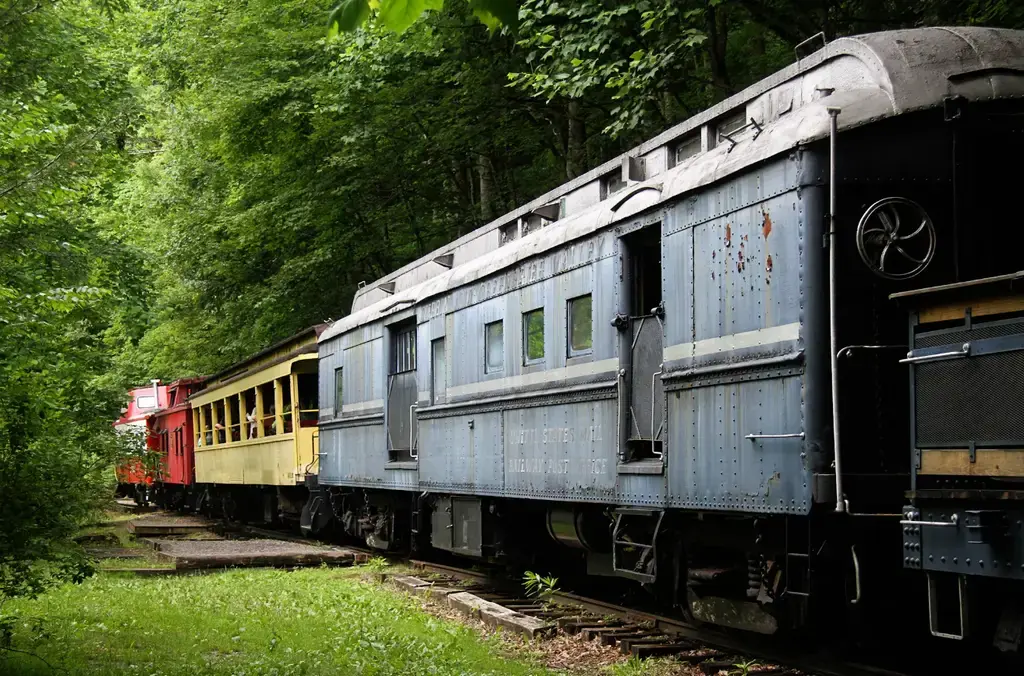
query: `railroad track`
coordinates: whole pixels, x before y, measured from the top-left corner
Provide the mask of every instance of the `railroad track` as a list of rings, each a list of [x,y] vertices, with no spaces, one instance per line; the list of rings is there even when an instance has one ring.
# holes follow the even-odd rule
[[[910,676],[906,672],[855,662],[827,654],[809,654],[805,648],[781,648],[776,641],[754,636],[739,636],[689,623],[684,620],[565,591],[555,591],[547,595],[547,603],[523,596],[521,584],[495,574],[399,555],[386,555],[389,560],[410,565],[424,577],[423,586],[442,592],[434,597],[442,600],[446,591],[469,592],[487,602],[497,604],[512,612],[546,622],[569,634],[579,634],[641,658],[670,655],[682,662],[690,663],[705,673],[716,674],[721,670],[733,671],[738,663],[757,659],[759,674],[787,675],[810,674],[818,676]],[[289,532],[245,526],[239,529],[248,534],[309,544],[310,539]],[[344,544],[345,548],[357,553],[357,563],[382,555],[380,551]],[[942,667],[935,669],[913,670],[914,673],[951,673]],[[970,669],[967,673],[984,673],[989,670]]]
[[[640,657],[673,656],[679,661],[693,664],[707,674],[715,674],[722,670],[734,670],[737,663],[755,659],[762,665],[756,673],[763,674],[788,675],[802,673],[820,676],[907,676],[904,673],[827,657],[791,654],[761,645],[747,637],[735,637],[694,625],[684,621],[569,592],[556,591],[548,595],[548,599],[561,610],[552,611],[548,605],[540,606],[535,599],[506,595],[494,601],[525,615],[554,620],[560,629],[570,634],[582,634],[586,639],[599,640],[605,645],[616,646],[624,653]],[[409,559],[408,563],[416,569],[452,580],[468,580],[478,584],[476,595],[502,594],[503,587],[488,588],[491,578],[486,574],[422,560]]]

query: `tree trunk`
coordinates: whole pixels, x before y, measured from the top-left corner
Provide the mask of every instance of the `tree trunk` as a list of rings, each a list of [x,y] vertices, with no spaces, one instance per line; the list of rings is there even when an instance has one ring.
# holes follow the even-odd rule
[[[483,154],[478,154],[477,159],[477,169],[479,177],[479,200],[481,216],[484,223],[491,221],[495,216],[494,212],[495,182],[493,166],[489,158]]]
[[[708,53],[712,82],[716,90],[715,95],[716,100],[722,100],[733,93],[732,86],[727,69],[726,58],[728,27],[727,13],[724,6],[712,6],[709,2],[705,13],[708,38],[706,42]]]
[[[566,179],[573,179],[586,171],[586,132],[584,119],[579,100],[569,100],[567,107],[567,119],[568,125],[566,163]]]

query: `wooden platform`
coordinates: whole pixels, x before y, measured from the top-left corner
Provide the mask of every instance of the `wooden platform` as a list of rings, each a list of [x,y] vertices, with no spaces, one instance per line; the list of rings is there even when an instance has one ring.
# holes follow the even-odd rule
[[[174,516],[154,515],[135,519],[129,522],[127,527],[128,531],[137,537],[144,536],[157,536],[178,535],[198,532],[211,529],[215,525],[213,521],[197,516]]]
[[[158,547],[161,555],[174,561],[176,570],[188,570],[235,567],[282,567],[331,565],[338,566],[352,565],[355,558],[354,552],[341,548],[317,546],[269,539],[249,539],[245,540],[168,540],[159,542]]]

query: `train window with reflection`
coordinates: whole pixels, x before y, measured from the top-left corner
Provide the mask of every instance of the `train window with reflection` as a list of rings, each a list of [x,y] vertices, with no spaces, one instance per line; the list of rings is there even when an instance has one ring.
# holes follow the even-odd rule
[[[524,313],[523,321],[524,364],[532,364],[542,362],[544,358],[544,310],[542,308]]]
[[[592,353],[592,296],[588,294],[570,300],[568,315],[569,324],[568,331],[570,357]]]
[[[409,323],[393,329],[393,337],[392,374],[396,374],[416,370],[416,329],[415,320]]]
[[[335,390],[334,411],[336,416],[340,415],[342,411],[343,397],[343,367],[335,368]]]
[[[504,349],[503,330],[503,321],[497,321],[485,325],[485,373],[491,373],[503,370]]]

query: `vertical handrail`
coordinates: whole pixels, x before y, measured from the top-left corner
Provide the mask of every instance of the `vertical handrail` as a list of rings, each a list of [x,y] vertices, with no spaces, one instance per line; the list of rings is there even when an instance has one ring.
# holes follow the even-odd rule
[[[651,412],[652,453],[653,457],[662,458],[662,453],[655,450],[656,448],[656,439],[657,435],[654,427],[657,408],[655,404],[656,396],[656,383],[657,379],[663,372],[663,364],[659,364],[659,370],[652,374],[652,389]]]
[[[830,352],[834,450],[836,501],[835,512],[840,513],[846,512],[846,503],[843,496],[841,458],[838,385],[837,310],[836,274],[837,252],[837,242],[835,222],[836,194],[836,152],[837,118],[842,109],[830,106],[827,110],[830,117],[830,137],[829,216],[829,263],[830,319]]]
[[[414,460],[418,460],[418,453],[415,452],[414,435],[415,428],[413,423],[414,419],[413,417],[414,411],[419,405],[414,403],[409,408],[409,422],[410,426],[409,435],[410,448],[409,449],[410,457]]]

